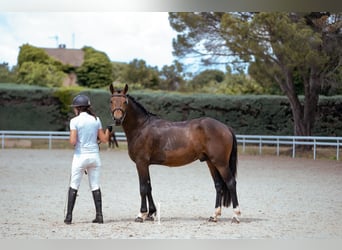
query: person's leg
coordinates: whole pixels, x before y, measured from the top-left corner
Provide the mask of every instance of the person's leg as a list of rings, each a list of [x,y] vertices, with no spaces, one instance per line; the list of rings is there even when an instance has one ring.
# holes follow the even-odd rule
[[[67,212],[64,222],[67,224],[71,224],[72,220],[72,214],[74,207],[77,195],[78,190],[84,171],[82,168],[82,160],[80,156],[81,155],[74,155],[72,163],[72,166],[70,180],[70,186],[68,191],[68,195]]]
[[[65,218],[64,223],[69,224],[71,224],[72,220],[72,213],[75,203],[77,194],[77,190],[70,187],[68,193],[68,200],[67,213]]]
[[[96,215],[95,219],[91,222],[96,223],[103,223],[102,205],[102,203],[101,190],[99,189],[92,191],[94,202],[96,211]]]
[[[101,162],[98,154],[97,154],[93,156],[94,158],[94,164],[93,164],[87,168],[88,171],[89,185],[92,192],[95,206],[96,214],[95,219],[91,222],[96,223],[103,223],[102,204],[102,197],[99,182],[100,170],[101,166]]]

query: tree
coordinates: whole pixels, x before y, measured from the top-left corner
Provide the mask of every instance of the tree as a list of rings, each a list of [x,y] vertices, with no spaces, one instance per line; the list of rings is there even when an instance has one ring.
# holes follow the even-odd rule
[[[28,44],[25,44],[20,47],[20,51],[18,55],[18,62],[17,77],[16,82],[20,83],[43,86],[57,87],[62,85],[62,83],[66,76],[67,75],[63,72],[65,67],[62,64],[62,63],[48,56],[48,55],[43,49],[32,46]]]
[[[223,81],[225,76],[224,72],[223,72],[219,70],[205,70],[194,76],[192,80],[189,81],[189,84],[193,89],[200,88],[209,83],[212,81],[219,83]]]
[[[11,68],[13,69],[10,69],[8,63],[4,62],[2,63],[0,63],[0,83],[12,83],[16,81],[16,77],[15,72],[16,68],[14,67]]]
[[[289,99],[294,121],[294,135],[310,136],[315,121],[316,107],[318,103],[321,88],[328,78],[333,78],[341,74],[341,36],[342,14],[320,13],[306,13],[308,14],[270,12],[266,13],[218,13],[206,12],[204,13],[169,13],[170,24],[179,34],[173,42],[174,55],[182,58],[188,55],[201,56],[203,62],[207,64],[218,63],[234,63],[238,65],[242,63],[251,63],[253,67],[250,73],[254,74],[258,72],[257,79],[266,78],[268,83],[276,82]],[[304,94],[303,100],[299,97],[300,93]]]
[[[98,51],[90,47],[84,47],[83,49],[85,53],[84,57],[84,61],[80,67],[76,69],[77,78],[78,82],[81,86],[85,86],[93,88],[98,88],[107,86],[113,82],[113,78],[112,65],[108,57],[105,53]]]
[[[17,82],[32,85],[44,86],[55,87],[59,87],[66,76],[63,72],[57,69],[55,65],[49,64],[43,64],[41,63],[28,61],[21,64],[17,74]]]
[[[124,76],[125,78],[125,73],[123,73],[127,71],[128,64],[127,63],[119,62],[112,62],[112,71],[113,81],[116,82],[126,82]]]
[[[44,64],[49,64],[51,59],[50,58],[46,52],[43,49],[35,47],[31,45],[27,44],[24,44],[20,47],[20,51],[17,59],[19,68],[21,67],[23,63],[28,62],[34,62]]]
[[[135,59],[129,63],[125,73],[124,79],[129,83],[135,84],[139,84],[146,88],[155,89],[159,89],[159,82],[160,84],[157,68],[152,67],[148,66],[144,60],[141,60]]]
[[[175,90],[177,90],[181,88],[185,81],[183,77],[183,65],[176,61],[171,65],[164,65],[159,73],[160,78],[161,80],[161,84],[160,84],[162,89]]]

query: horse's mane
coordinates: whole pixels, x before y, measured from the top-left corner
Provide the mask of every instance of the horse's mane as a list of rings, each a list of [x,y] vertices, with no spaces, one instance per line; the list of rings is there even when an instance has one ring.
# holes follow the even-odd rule
[[[158,116],[155,114],[150,112],[141,104],[136,100],[135,99],[135,98],[127,94],[126,96],[128,97],[130,101],[131,101],[141,109],[146,115],[151,116]]]

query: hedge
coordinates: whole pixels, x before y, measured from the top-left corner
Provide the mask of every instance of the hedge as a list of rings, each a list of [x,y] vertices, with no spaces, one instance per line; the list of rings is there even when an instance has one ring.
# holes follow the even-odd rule
[[[207,116],[217,119],[230,126],[239,134],[282,135],[293,135],[293,122],[291,110],[287,98],[283,96],[255,96],[251,95],[241,96],[236,96],[201,94],[182,94],[158,92],[137,92],[133,91],[129,93],[148,110],[162,118],[175,121],[185,120],[197,117]],[[54,88],[35,87],[23,85],[0,84],[0,130],[24,130],[63,131],[68,130],[69,121],[73,114],[70,106],[72,98],[79,93],[83,93],[89,95],[95,112],[101,119],[103,126],[112,124],[111,116],[109,110],[109,101],[110,95],[109,91],[102,89],[64,88]],[[329,136],[342,136],[342,96],[326,97],[321,96],[317,109],[316,124],[312,135]],[[115,131],[122,131],[121,127],[116,127]]]

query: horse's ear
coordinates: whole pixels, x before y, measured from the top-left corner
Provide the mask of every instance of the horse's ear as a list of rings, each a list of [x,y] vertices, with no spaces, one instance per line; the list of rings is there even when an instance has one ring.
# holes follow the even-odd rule
[[[114,93],[114,89],[113,84],[110,84],[109,88],[112,95]]]
[[[125,84],[124,93],[125,95],[128,91],[128,86],[129,85]]]

